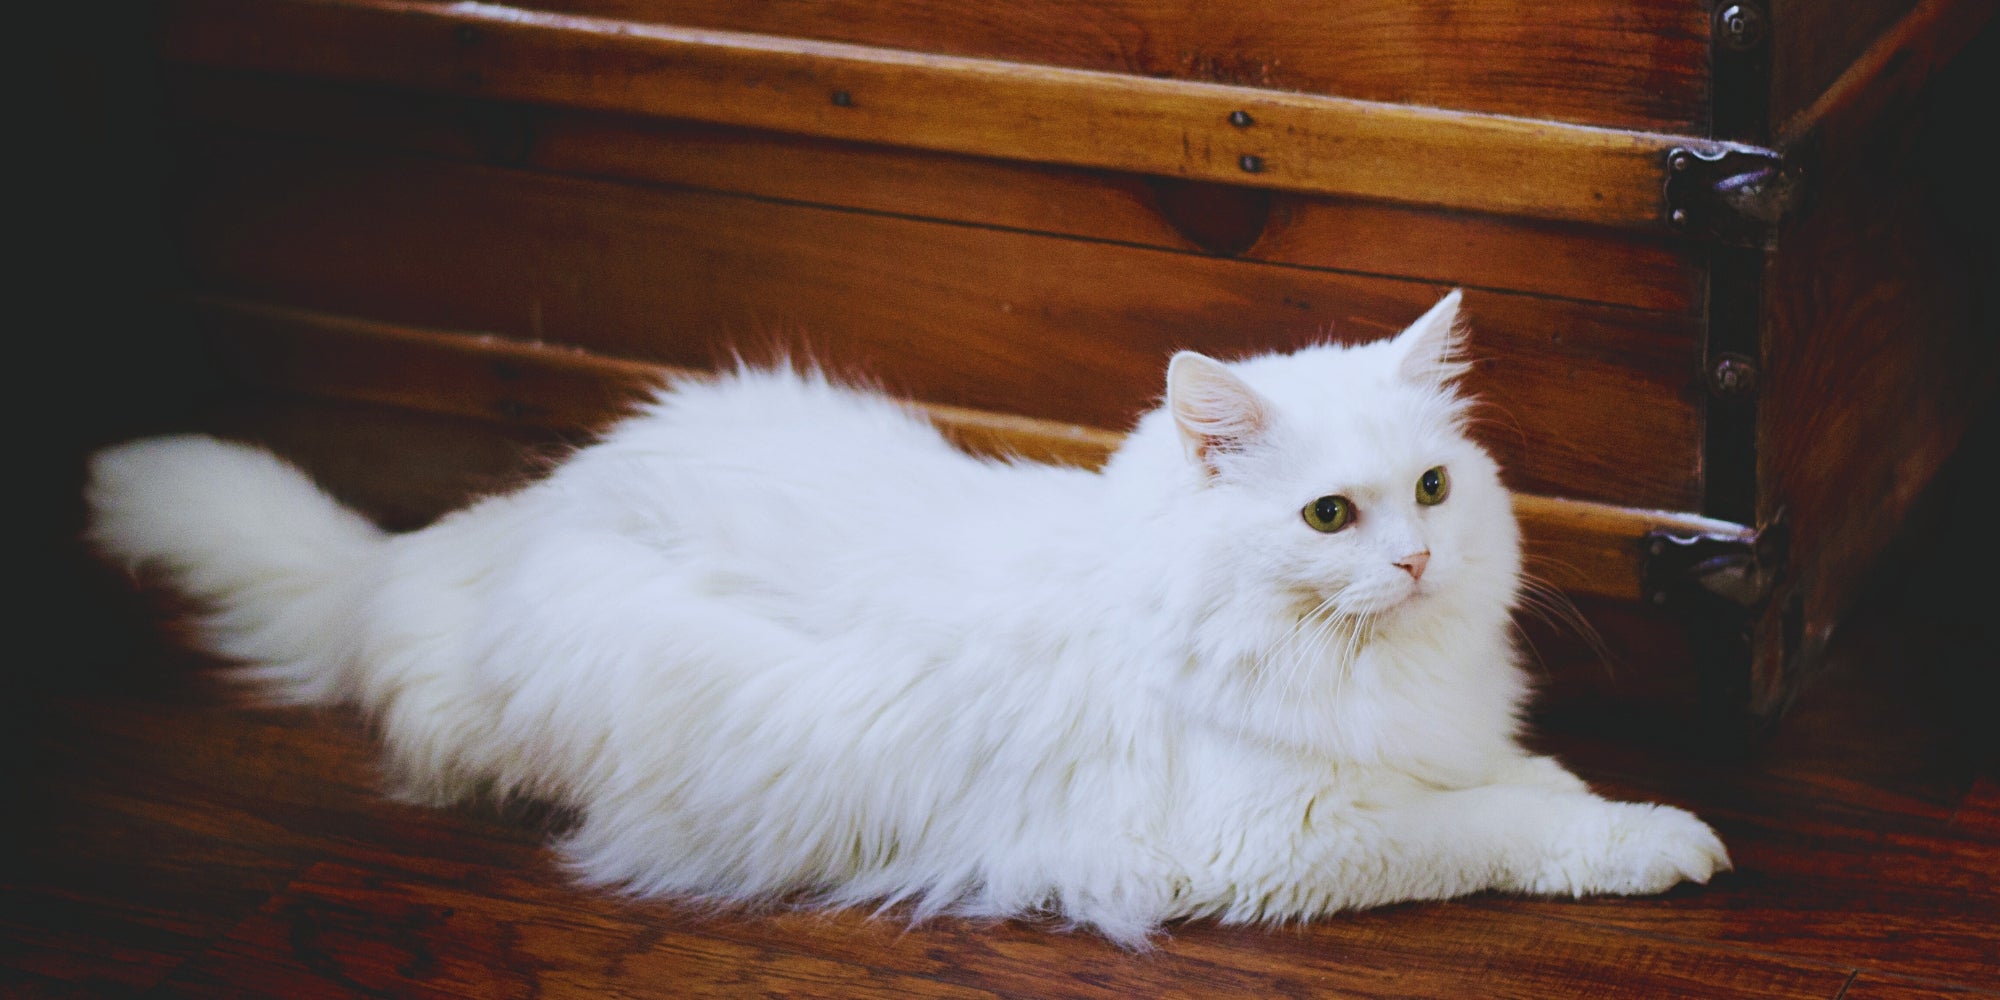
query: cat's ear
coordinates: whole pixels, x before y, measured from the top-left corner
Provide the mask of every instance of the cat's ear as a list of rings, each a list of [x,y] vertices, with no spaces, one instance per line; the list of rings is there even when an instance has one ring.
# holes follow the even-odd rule
[[[1191,457],[1204,463],[1213,473],[1217,455],[1239,451],[1262,436],[1270,424],[1270,405],[1245,382],[1219,362],[1197,352],[1182,351],[1172,356],[1167,375],[1168,406]]]
[[[1460,375],[1469,367],[1461,358],[1467,329],[1460,310],[1462,291],[1454,289],[1396,338],[1395,342],[1402,353],[1398,371],[1404,380],[1425,385],[1444,385]]]

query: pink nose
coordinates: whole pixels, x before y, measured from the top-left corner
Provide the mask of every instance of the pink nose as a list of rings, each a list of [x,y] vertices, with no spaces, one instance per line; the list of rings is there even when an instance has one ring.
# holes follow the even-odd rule
[[[1394,565],[1408,572],[1414,581],[1421,579],[1430,558],[1430,553],[1426,550],[1408,555],[1394,562]]]

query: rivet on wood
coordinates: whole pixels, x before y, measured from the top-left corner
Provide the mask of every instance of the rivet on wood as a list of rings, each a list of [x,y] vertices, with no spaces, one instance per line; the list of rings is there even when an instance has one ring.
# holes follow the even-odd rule
[[[832,92],[831,97],[831,103],[837,107],[851,107],[853,103],[850,92],[845,90],[837,90]]]
[[[1242,110],[1236,110],[1231,113],[1228,118],[1228,122],[1233,126],[1240,128],[1245,128],[1254,124],[1254,119],[1246,112]]]
[[[1752,3],[1732,3],[1718,11],[1715,16],[1715,34],[1725,47],[1738,51],[1749,50],[1763,40],[1768,27],[1768,20],[1762,9]]]
[[[1723,397],[1741,397],[1753,394],[1757,388],[1758,372],[1755,363],[1747,357],[1736,354],[1724,354],[1716,359],[1709,372],[1710,389],[1717,395]]]
[[[1251,173],[1261,172],[1263,168],[1263,162],[1260,156],[1252,154],[1243,154],[1239,159],[1239,166],[1244,172]]]

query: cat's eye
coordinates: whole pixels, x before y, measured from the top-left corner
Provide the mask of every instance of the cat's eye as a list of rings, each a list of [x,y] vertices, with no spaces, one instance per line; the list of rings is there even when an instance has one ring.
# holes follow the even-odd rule
[[[1445,468],[1439,465],[1424,472],[1417,483],[1416,498],[1419,503],[1425,505],[1435,505],[1444,501],[1450,493],[1450,481]]]
[[[1306,505],[1302,511],[1303,518],[1310,527],[1324,533],[1332,533],[1344,529],[1351,523],[1354,513],[1353,503],[1345,496],[1330,495],[1321,497]]]

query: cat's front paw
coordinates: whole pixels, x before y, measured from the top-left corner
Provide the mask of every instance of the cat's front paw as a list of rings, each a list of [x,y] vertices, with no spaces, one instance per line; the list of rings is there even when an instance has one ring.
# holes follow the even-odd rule
[[[1689,812],[1669,806],[1599,801],[1557,834],[1541,864],[1525,886],[1531,892],[1556,895],[1638,895],[1659,893],[1685,880],[1705,885],[1715,873],[1732,868],[1727,851],[1712,829]]]

